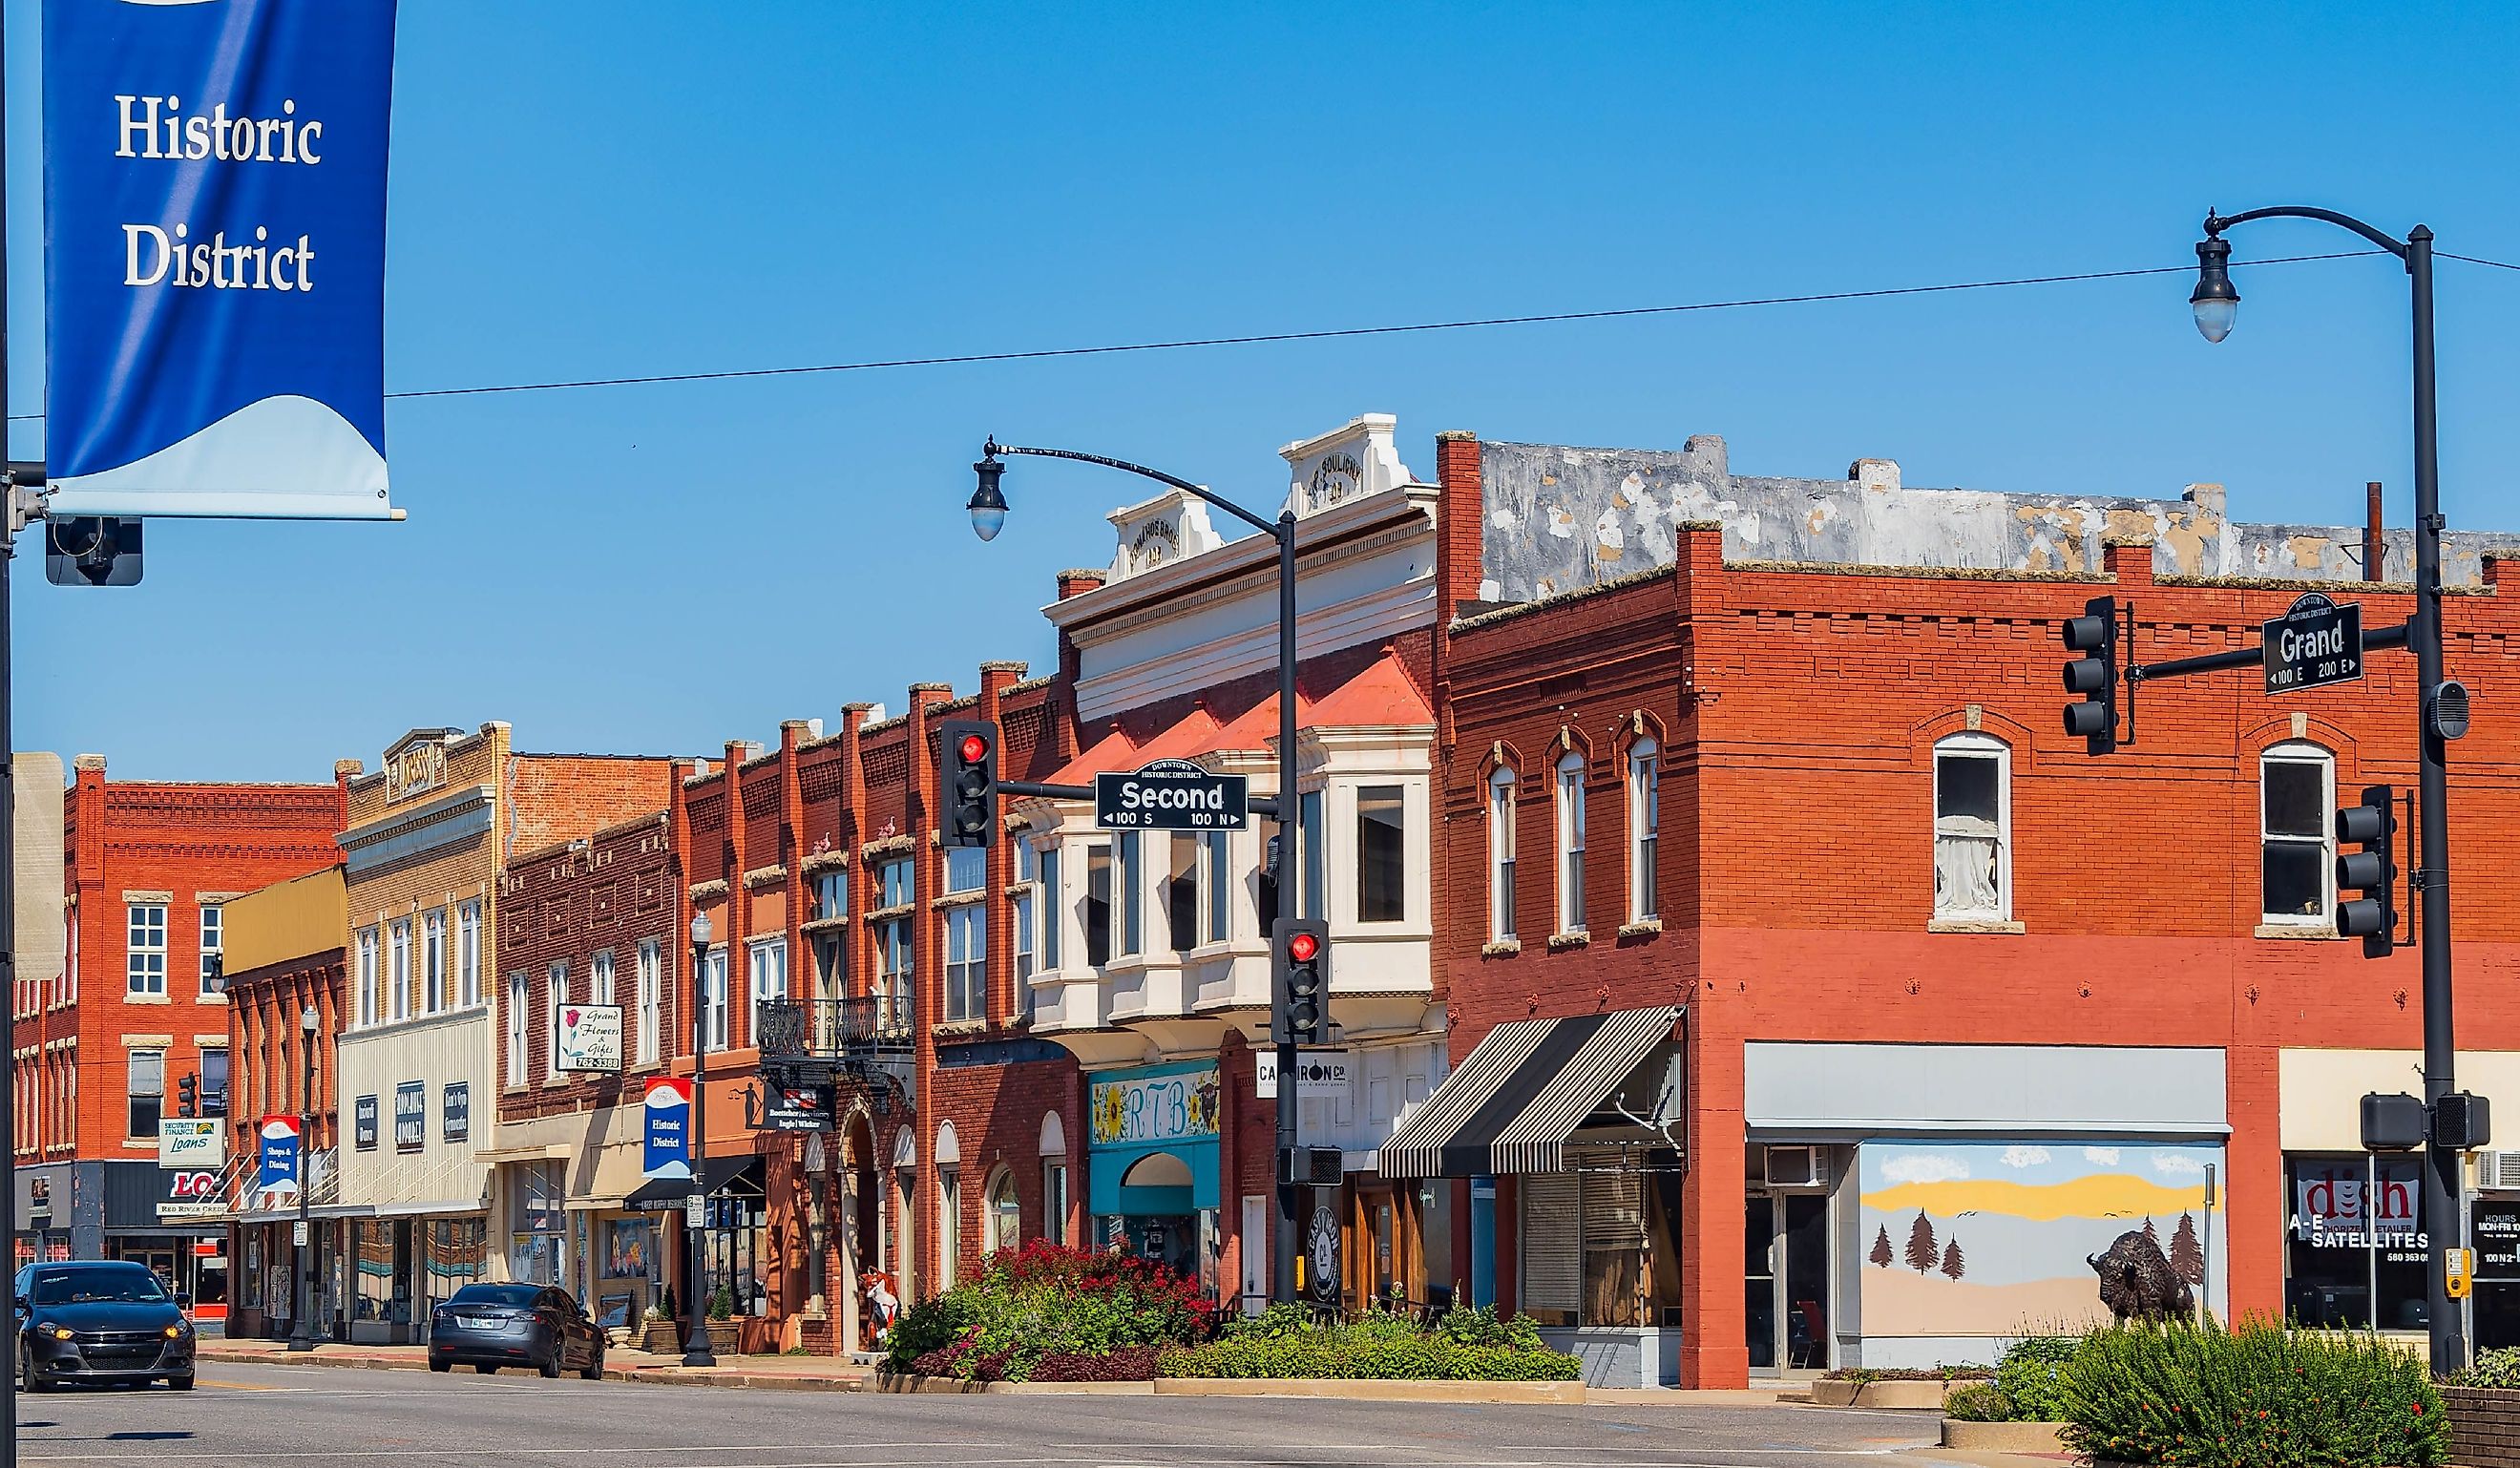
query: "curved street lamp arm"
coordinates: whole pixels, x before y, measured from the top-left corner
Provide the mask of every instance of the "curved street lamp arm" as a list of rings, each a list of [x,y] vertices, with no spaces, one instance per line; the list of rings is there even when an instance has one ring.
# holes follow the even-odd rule
[[[1230,513],[1275,538],[1282,538],[1284,531],[1280,523],[1263,518],[1203,487],[1159,470],[1113,458],[1077,451],[998,444],[992,436],[984,450],[985,455],[1017,455],[1058,458],[1094,464],[1118,469],[1157,481],[1190,494]]]
[[[2227,216],[2210,211],[2203,227],[2208,237],[2218,237],[2229,226],[2267,218],[2302,218],[2327,222],[2358,234],[2404,260],[2408,252],[2408,245],[2366,223],[2343,213],[2316,206],[2271,206]]]

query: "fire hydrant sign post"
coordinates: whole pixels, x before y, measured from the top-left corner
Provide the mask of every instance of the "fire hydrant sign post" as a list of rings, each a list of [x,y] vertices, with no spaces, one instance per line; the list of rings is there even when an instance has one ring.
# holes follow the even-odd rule
[[[1242,828],[1247,823],[1247,777],[1214,774],[1188,760],[1162,759],[1135,771],[1101,773],[1095,778],[1097,825],[1104,829],[1206,830]]]
[[[2363,675],[2364,644],[2361,603],[2337,603],[2318,592],[2301,596],[2284,615],[2262,623],[2262,645],[2266,694],[2273,694],[2360,680]]]

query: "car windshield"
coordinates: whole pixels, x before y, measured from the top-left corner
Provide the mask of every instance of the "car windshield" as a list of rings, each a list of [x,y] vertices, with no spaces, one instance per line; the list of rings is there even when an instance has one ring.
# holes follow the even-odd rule
[[[169,1299],[155,1272],[145,1268],[101,1268],[41,1273],[33,1282],[32,1303],[39,1306],[106,1302],[130,1303],[167,1303]]]
[[[459,1289],[450,1299],[449,1304],[455,1306],[531,1307],[540,1293],[540,1287],[528,1284],[472,1284]]]

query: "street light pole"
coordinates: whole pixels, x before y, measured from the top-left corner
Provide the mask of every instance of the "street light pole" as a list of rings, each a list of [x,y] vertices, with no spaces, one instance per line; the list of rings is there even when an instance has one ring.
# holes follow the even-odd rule
[[[2433,232],[2419,223],[2403,242],[2352,216],[2318,207],[2276,206],[2225,216],[2209,211],[2199,245],[2199,283],[2191,298],[2200,332],[2218,342],[2231,330],[2239,297],[2225,272],[2230,248],[2221,236],[2231,225],[2267,218],[2307,218],[2346,228],[2400,258],[2410,280],[2413,411],[2415,610],[2408,638],[2418,662],[2419,854],[2413,884],[2421,891],[2420,948],[2425,1103],[2432,1116],[2423,1201],[2431,1257],[2427,1293],[2431,1365],[2437,1374],[2466,1366],[2469,1355],[2458,1303],[2448,1296],[2449,1255],[2460,1243],[2461,1149],[2467,1139],[2442,1135],[2436,1104],[2455,1090],[2446,757],[2447,738],[2433,716],[2434,694],[2443,683],[2441,538],[2446,524],[2438,507],[2438,439],[2435,378]]]
[[[703,973],[712,934],[710,917],[697,911],[690,922],[692,1032],[694,1061],[691,1123],[691,1189],[687,1199],[685,1219],[688,1261],[686,1303],[688,1321],[683,1364],[687,1366],[715,1366],[716,1361],[706,1328],[705,1235],[703,1224],[696,1220],[704,1218],[705,1202],[702,1179],[705,1164],[705,1101],[706,1001]]]
[[[315,1274],[315,1247],[310,1219],[310,1164],[313,1135],[315,1045],[320,1017],[314,1005],[308,1004],[301,1010],[301,1075],[299,1132],[296,1150],[297,1246],[293,1251],[298,1265],[293,1326],[286,1349],[292,1354],[314,1351],[312,1319]]]
[[[1115,468],[1168,485],[1228,512],[1275,539],[1278,551],[1279,736],[1276,810],[1279,832],[1270,874],[1277,893],[1277,920],[1290,921],[1298,917],[1296,884],[1300,802],[1296,786],[1296,518],[1290,507],[1273,522],[1194,483],[1149,467],[1107,457],[1068,450],[1002,445],[990,437],[974,469],[979,483],[968,506],[980,540],[993,540],[1003,526],[1008,508],[1000,487],[1005,467],[1000,455],[1022,455],[1078,461]],[[1280,1303],[1292,1303],[1301,1230],[1300,1191],[1286,1165],[1298,1136],[1297,1049],[1286,1015],[1277,1010],[1273,996],[1272,1028],[1278,1078],[1275,1118],[1278,1216],[1270,1297]]]

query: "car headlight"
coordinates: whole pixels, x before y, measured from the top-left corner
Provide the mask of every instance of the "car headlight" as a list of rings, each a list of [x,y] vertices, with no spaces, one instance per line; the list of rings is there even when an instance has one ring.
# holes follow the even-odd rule
[[[57,1324],[43,1326],[44,1332],[59,1341],[68,1341],[72,1339],[73,1333],[68,1327]]]
[[[189,1325],[179,1323],[166,1326],[163,1332],[164,1336],[169,1339],[179,1339],[190,1332]]]

